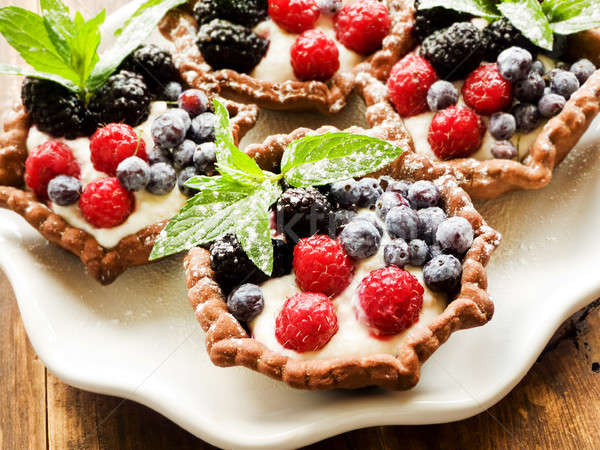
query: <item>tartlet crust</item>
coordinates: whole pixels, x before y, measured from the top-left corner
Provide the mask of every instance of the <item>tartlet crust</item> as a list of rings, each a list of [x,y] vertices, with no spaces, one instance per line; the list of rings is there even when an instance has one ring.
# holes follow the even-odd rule
[[[192,5],[196,2],[190,1],[184,7],[170,11],[159,26],[162,35],[173,43],[174,60],[184,79],[191,86],[214,90],[222,90],[224,95],[235,95],[236,100],[254,103],[269,109],[295,111],[316,110],[329,114],[337,113],[345,107],[347,99],[354,86],[354,78],[357,73],[367,71],[382,79],[386,77],[395,61],[413,46],[411,30],[413,22],[411,0],[391,0],[388,4],[393,27],[383,42],[382,48],[367,59],[368,64],[362,63],[358,65],[350,72],[336,74],[329,82],[309,81],[305,82],[297,81],[273,82],[256,79],[249,75],[226,69],[214,71],[204,60],[195,42],[198,29],[197,24],[190,12]]]
[[[125,237],[114,248],[108,249],[100,245],[92,235],[67,223],[60,215],[54,213],[45,203],[38,200],[34,194],[24,189],[24,173],[27,154],[26,142],[30,123],[22,105],[18,104],[8,115],[4,123],[4,129],[0,135],[0,207],[12,210],[21,216],[47,239],[80,258],[90,275],[102,284],[110,284],[129,267],[147,264],[155,239],[167,223],[162,222],[145,227],[136,233]],[[256,123],[258,116],[258,108],[253,105],[243,105],[221,99],[232,117],[231,122],[232,133],[237,142]]]

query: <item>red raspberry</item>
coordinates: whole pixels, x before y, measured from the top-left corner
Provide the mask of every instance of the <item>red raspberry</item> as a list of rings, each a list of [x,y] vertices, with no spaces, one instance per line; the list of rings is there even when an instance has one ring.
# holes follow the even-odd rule
[[[405,330],[418,321],[420,312],[422,308],[424,288],[412,274],[395,266],[391,266],[373,271],[363,279],[358,289],[359,308],[357,312],[357,319],[369,327],[374,335],[381,337],[395,335]]]
[[[437,76],[434,69],[428,61],[414,53],[407,55],[396,64],[392,69],[390,77],[387,84],[390,98],[399,114],[404,117],[408,117],[422,113],[428,109],[427,102],[427,93],[432,84],[438,80]]]
[[[462,89],[463,98],[466,104],[472,108],[478,113],[484,115],[490,115],[496,112],[502,111],[511,105],[513,100],[513,91],[511,83],[503,78],[500,74],[496,63],[491,64],[484,64],[471,73],[466,79]]]
[[[383,40],[389,33],[391,26],[391,19],[388,13],[388,9],[384,4],[374,0],[362,0],[345,5],[334,18],[334,25],[337,39],[346,47],[358,53],[365,55],[371,54],[380,48]]]
[[[47,191],[48,183],[54,178],[59,175],[65,175],[79,178],[80,174],[80,168],[74,157],[71,148],[62,142],[50,140],[35,148],[29,154],[25,164],[25,184],[34,191],[38,198],[44,200],[48,198]]]
[[[95,169],[113,176],[116,174],[116,170],[119,164],[125,159],[131,156],[137,156],[146,161],[148,160],[145,143],[143,139],[128,125],[120,123],[112,123],[100,129],[92,136],[90,144],[91,158],[92,163]]]
[[[315,0],[269,0],[268,7],[268,15],[281,27],[291,33],[301,33],[314,27],[320,15],[320,11]]]
[[[337,72],[340,66],[339,57],[339,51],[334,41],[330,39],[320,30],[308,30],[299,36],[291,48],[291,64],[293,68],[295,76],[300,80],[310,80],[327,81]]]
[[[293,296],[288,299],[276,319],[275,335],[280,344],[284,347],[299,352],[315,351],[324,347],[338,330],[338,324],[333,304],[328,297],[323,294],[313,293],[301,293]]]
[[[486,129],[485,125],[480,116],[470,109],[462,106],[453,106],[436,113],[431,124],[428,135],[428,141],[433,151],[438,158],[442,160],[446,160],[455,158],[468,157],[480,147],[482,139]]]
[[[132,212],[134,207],[134,196],[122,186],[116,178],[102,178],[91,183],[86,186],[80,198],[80,206],[83,216],[89,223],[98,228],[111,228],[119,225],[126,221],[126,220]]]
[[[303,291],[324,293],[329,296],[334,296],[342,292],[351,282],[354,270],[353,262],[340,243],[325,235],[316,235],[311,237],[300,240],[294,250],[293,265],[298,285]]]

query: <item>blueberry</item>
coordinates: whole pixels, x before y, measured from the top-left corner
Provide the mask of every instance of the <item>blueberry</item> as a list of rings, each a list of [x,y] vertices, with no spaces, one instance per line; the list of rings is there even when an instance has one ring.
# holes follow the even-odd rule
[[[172,153],[168,150],[164,150],[158,147],[153,147],[148,153],[148,164],[153,165],[159,163],[164,163],[171,164],[172,160]]]
[[[389,234],[394,238],[401,238],[408,242],[419,237],[419,218],[416,211],[407,206],[399,206],[391,209],[387,215],[385,223]]]
[[[330,224],[329,235],[334,238],[343,230],[345,226],[353,220],[358,215],[355,211],[344,209],[337,209],[330,220]]]
[[[151,132],[155,145],[164,150],[167,150],[176,147],[184,141],[186,133],[186,129],[185,122],[180,113],[172,112],[176,110],[169,110],[153,121],[151,128]]]
[[[500,53],[497,60],[498,64],[498,69],[502,77],[511,82],[513,82],[525,78],[530,71],[532,66],[532,56],[530,52],[524,49],[517,47],[510,47]]]
[[[396,239],[384,246],[384,261],[387,266],[391,266],[391,265],[403,268],[409,263],[410,256],[409,255],[409,247],[407,243],[402,239]]]
[[[372,216],[368,215],[358,215],[352,220],[359,220],[366,221],[372,224],[377,230],[382,237],[384,235],[384,231],[383,227],[379,221]]]
[[[411,183],[410,183],[406,181],[395,181],[387,185],[386,191],[391,192],[395,192],[400,193],[406,199],[408,195],[408,191],[410,187]]]
[[[385,220],[388,213],[392,208],[404,205],[409,206],[408,201],[403,198],[400,194],[393,192],[384,192],[379,198],[376,203],[376,212],[378,216],[381,220]]]
[[[343,230],[340,235],[340,242],[349,256],[355,259],[363,259],[371,256],[377,253],[381,242],[381,235],[375,226],[370,222],[366,220],[352,220]]]
[[[168,109],[168,113],[179,117],[183,120],[185,127],[186,134],[188,132],[191,125],[191,119],[189,115],[185,110],[178,108]]]
[[[551,79],[551,84],[552,92],[562,96],[566,99],[570,99],[571,95],[579,89],[580,84],[578,79],[574,73],[561,70],[556,73]]]
[[[429,252],[429,247],[425,241],[418,239],[414,239],[408,244],[409,248],[409,264],[413,266],[419,267],[423,266],[427,262],[430,255]]]
[[[507,140],[511,138],[515,134],[516,130],[516,120],[514,116],[508,113],[499,112],[492,115],[490,119],[489,126],[490,133],[494,139],[501,140]]]
[[[338,13],[341,9],[343,5],[343,0],[316,0],[316,3],[322,14],[332,16]]]
[[[52,202],[60,206],[68,206],[77,203],[82,192],[82,183],[76,178],[64,175],[59,175],[49,182],[47,190],[48,196]]]
[[[182,88],[181,84],[175,81],[171,81],[164,87],[163,94],[165,100],[174,102],[178,100],[179,97],[182,92]]]
[[[132,156],[122,161],[118,166],[116,172],[116,176],[120,183],[128,190],[134,192],[142,190],[147,186],[150,180],[150,167],[146,161],[136,156]]]
[[[181,171],[178,177],[177,181],[178,187],[181,193],[186,196],[191,197],[195,195],[198,191],[187,186],[185,184],[189,179],[197,175],[195,167],[187,167]]]
[[[374,206],[376,202],[380,196],[383,192],[383,190],[380,186],[378,180],[371,178],[363,178],[357,182],[353,188],[355,195],[357,199],[357,206],[362,207],[369,207]]]
[[[354,179],[350,179],[342,181],[331,184],[330,197],[332,202],[343,208],[350,208],[356,205],[358,201],[358,192],[355,188],[357,183]]]
[[[440,200],[440,193],[438,188],[431,181],[421,180],[412,184],[409,189],[407,199],[413,207],[418,209],[436,206]]]
[[[432,259],[438,256],[443,254],[443,250],[441,249],[440,245],[436,243],[437,244],[430,245],[429,248],[429,258]]]
[[[431,244],[435,243],[437,230],[439,226],[447,217],[446,213],[440,207],[432,207],[428,208],[422,209],[417,212],[419,220],[419,237],[427,243],[431,245]]]
[[[198,144],[210,141],[214,141],[215,137],[216,116],[209,112],[201,114],[193,119],[187,137]]]
[[[528,133],[534,130],[538,126],[541,119],[540,113],[538,109],[535,105],[524,103],[519,103],[512,109],[512,113],[515,117],[518,131],[524,133]]]
[[[176,169],[182,169],[188,167],[192,165],[195,152],[196,152],[197,144],[187,138],[182,144],[173,149],[173,156],[174,164]]]
[[[560,113],[563,109],[566,103],[566,99],[558,94],[550,93],[543,96],[538,103],[538,108],[541,115],[546,118],[550,118],[555,116]]]
[[[514,86],[514,93],[516,98],[521,101],[533,103],[538,101],[544,93],[545,86],[545,82],[542,76],[538,72],[531,71],[526,77],[516,82]]]
[[[538,59],[537,59],[535,60],[534,60],[531,67],[531,71],[537,73],[542,76],[545,74],[545,67],[543,63],[543,62]]]
[[[146,188],[151,193],[157,195],[165,195],[171,192],[177,182],[177,175],[175,170],[171,165],[164,163],[158,163],[150,167],[150,180]]]
[[[428,262],[423,269],[423,275],[425,283],[432,290],[452,294],[456,293],[460,287],[462,272],[462,266],[459,260],[454,255],[440,254]]]
[[[515,146],[511,141],[504,140],[494,142],[490,149],[493,156],[497,159],[505,159],[507,160],[514,159],[518,154],[517,148]]]
[[[380,187],[385,191],[386,191],[389,186],[396,181],[393,177],[389,176],[382,176],[378,179]]]
[[[264,296],[259,286],[247,283],[249,284],[244,284],[233,290],[229,295],[227,301],[227,307],[230,313],[240,322],[246,322],[250,321],[263,311],[264,307]]]
[[[570,68],[570,70],[577,78],[580,84],[583,85],[596,69],[595,65],[587,59],[581,59],[573,64]]]
[[[206,142],[198,146],[196,151],[193,156],[193,161],[194,165],[199,173],[204,175],[213,176],[215,173],[216,156],[217,148],[216,144],[212,142]]]
[[[457,104],[459,96],[458,90],[456,88],[452,83],[448,81],[441,80],[432,84],[427,93],[427,102],[429,107],[432,112],[436,112]]]
[[[469,221],[462,217],[456,216],[448,219],[441,223],[437,230],[436,237],[437,243],[441,245],[442,250],[453,253],[457,255],[463,255],[472,245],[474,238],[474,234],[472,226]]]
[[[203,91],[196,89],[190,89],[185,91],[179,96],[178,101],[179,107],[187,112],[191,117],[195,117],[199,115],[208,111],[209,105],[209,99]]]

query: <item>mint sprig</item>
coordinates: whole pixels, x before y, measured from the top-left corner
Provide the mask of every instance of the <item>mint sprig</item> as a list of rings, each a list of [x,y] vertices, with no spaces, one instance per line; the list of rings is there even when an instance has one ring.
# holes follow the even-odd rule
[[[553,32],[548,19],[544,12],[540,3],[536,0],[505,0],[497,6],[504,16],[528,39],[535,44],[547,50],[552,50],[553,46]]]
[[[400,156],[403,150],[387,142],[372,137],[341,132],[303,138],[290,144],[283,155],[280,174],[263,171],[254,160],[235,146],[231,133],[227,109],[215,99],[213,108],[218,119],[216,124],[217,168],[219,175],[214,177],[200,176],[191,178],[185,185],[199,191],[169,223],[158,237],[150,257],[153,260],[184,251],[213,241],[227,234],[235,234],[243,249],[254,264],[268,276],[273,272],[273,251],[270,228],[270,208],[282,194],[281,179],[295,187],[319,186],[374,172],[390,164]]]

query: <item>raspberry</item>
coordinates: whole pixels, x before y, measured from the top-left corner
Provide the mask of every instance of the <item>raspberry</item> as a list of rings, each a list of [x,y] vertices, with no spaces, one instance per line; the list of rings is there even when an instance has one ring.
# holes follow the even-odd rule
[[[320,15],[319,8],[314,0],[269,0],[268,11],[270,17],[282,28],[291,33],[301,33],[314,27]]]
[[[469,156],[479,148],[485,131],[485,126],[481,118],[477,114],[467,107],[454,106],[435,113],[428,135],[428,141],[433,151],[438,158],[444,160]]]
[[[293,68],[295,76],[300,80],[310,80],[327,81],[337,72],[340,66],[339,57],[339,51],[334,41],[330,39],[321,30],[308,30],[299,36],[291,48],[291,64]]]
[[[28,187],[32,189],[39,198],[44,200],[47,199],[47,191],[49,182],[58,175],[65,175],[77,178],[80,176],[80,168],[73,155],[72,151],[66,144],[56,141],[51,140],[35,148],[29,155],[25,164],[25,182]]]
[[[324,293],[329,296],[334,296],[342,292],[350,283],[353,275],[354,267],[352,261],[343,248],[341,244],[325,235],[316,235],[311,237],[300,240],[294,250],[293,265],[298,285],[303,291]]]
[[[478,114],[489,115],[505,109],[512,104],[513,96],[513,91],[511,83],[504,79],[499,73],[497,64],[485,64],[479,67],[467,77],[463,86],[462,91],[463,98],[466,104],[475,110]]]
[[[396,109],[401,116],[406,117],[419,114],[427,110],[427,96],[429,89],[438,79],[436,74],[433,68],[428,61],[414,53],[411,53],[398,62],[392,69],[390,77],[387,84],[390,97]]]
[[[363,279],[358,289],[358,300],[357,319],[369,328],[373,334],[381,337],[395,335],[405,330],[418,321],[420,312],[422,308],[424,288],[412,274],[397,267],[391,266],[373,271]]]
[[[124,160],[132,156],[136,156],[145,161],[148,161],[144,140],[136,134],[134,130],[128,125],[119,123],[113,123],[96,131],[92,137],[90,143],[91,160],[93,165],[96,170],[106,173],[111,176],[115,176],[118,165]]]
[[[112,177],[108,177],[94,181],[86,186],[80,198],[80,205],[81,211],[85,219],[93,226],[99,228],[113,228],[125,222],[132,212],[134,208],[134,196],[122,186],[116,178]]]
[[[384,39],[388,34],[392,25],[388,10],[384,4],[374,0],[364,0],[345,5],[339,13],[334,18],[334,25],[337,39],[346,47],[358,53],[365,55],[371,54],[380,48]]]
[[[280,344],[284,347],[299,352],[315,351],[324,347],[338,330],[338,325],[333,304],[325,294],[301,293],[293,296],[288,299],[276,319],[275,335]]]

